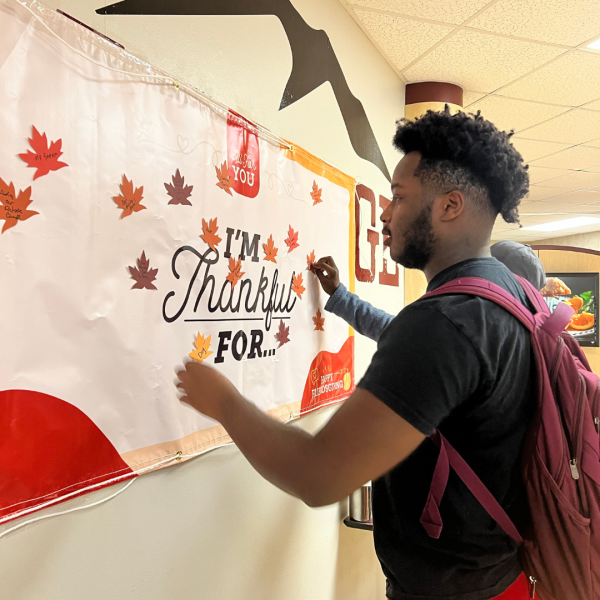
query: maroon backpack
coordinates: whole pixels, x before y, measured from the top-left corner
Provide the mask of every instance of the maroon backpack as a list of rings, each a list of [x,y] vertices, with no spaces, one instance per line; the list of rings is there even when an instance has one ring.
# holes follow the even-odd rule
[[[531,598],[538,592],[541,600],[600,600],[600,459],[599,436],[600,412],[600,378],[592,372],[588,362],[576,341],[564,330],[574,310],[565,303],[560,303],[552,314],[537,290],[523,278],[518,278],[536,312],[532,313],[507,291],[489,281],[473,276],[454,280],[429,293],[425,297],[443,294],[470,294],[494,301],[515,316],[530,332],[537,373],[537,405],[525,438],[522,457],[522,473],[531,514],[531,521],[528,529],[520,534],[506,513],[477,476],[438,430],[431,437],[440,449],[427,503],[420,520],[430,537],[438,538],[443,527],[439,507],[447,482],[451,466],[490,515],[520,546],[521,563],[531,585]]]

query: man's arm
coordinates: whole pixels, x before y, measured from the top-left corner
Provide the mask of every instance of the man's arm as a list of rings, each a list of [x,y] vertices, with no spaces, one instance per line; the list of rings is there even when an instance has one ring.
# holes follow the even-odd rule
[[[426,437],[368,391],[359,389],[342,405],[320,432],[313,436],[297,428],[279,423],[245,400],[228,380],[214,369],[197,363],[188,363],[183,371],[179,372],[181,399],[197,410],[221,422],[233,440],[252,465],[262,476],[281,489],[299,498],[310,506],[322,506],[341,500],[363,484],[384,474],[412,453]]]
[[[348,291],[346,287],[339,282],[339,272],[335,263],[331,257],[324,257],[312,265],[324,290],[330,297],[324,308],[328,311],[342,318],[361,334],[377,342],[383,331],[389,324],[393,320],[394,316],[374,307],[369,303],[362,300],[356,295]]]

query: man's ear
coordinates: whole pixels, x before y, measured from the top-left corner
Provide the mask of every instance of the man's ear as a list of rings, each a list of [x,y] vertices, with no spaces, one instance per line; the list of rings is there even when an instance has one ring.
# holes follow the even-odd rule
[[[463,193],[458,190],[454,190],[438,197],[438,208],[440,221],[445,222],[449,222],[454,220],[460,216],[464,212],[466,205],[466,201]]]

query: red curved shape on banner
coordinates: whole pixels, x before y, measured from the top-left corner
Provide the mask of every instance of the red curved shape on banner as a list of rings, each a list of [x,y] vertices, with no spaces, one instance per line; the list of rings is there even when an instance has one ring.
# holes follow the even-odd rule
[[[136,475],[122,459],[112,444],[97,426],[80,410],[67,402],[46,394],[24,390],[0,391],[0,522],[21,516],[48,502],[53,503],[82,494],[85,488],[92,486],[99,488],[114,483],[115,478],[126,479]]]
[[[354,337],[350,336],[337,354],[324,351],[319,352],[311,364],[304,390],[301,406],[301,414],[314,410],[326,404],[330,404],[348,398],[355,389],[354,374]]]

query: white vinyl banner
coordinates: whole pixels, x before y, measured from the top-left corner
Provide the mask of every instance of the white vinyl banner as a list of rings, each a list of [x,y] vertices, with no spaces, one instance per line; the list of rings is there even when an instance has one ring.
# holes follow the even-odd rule
[[[323,310],[326,298],[310,265],[319,256],[334,255],[344,284],[353,289],[354,180],[144,63],[87,29],[33,1],[0,0],[0,393],[0,522],[228,442],[222,427],[177,401],[173,375],[186,356],[221,370],[257,407],[285,420],[348,397],[353,390],[353,336],[346,323]]]

